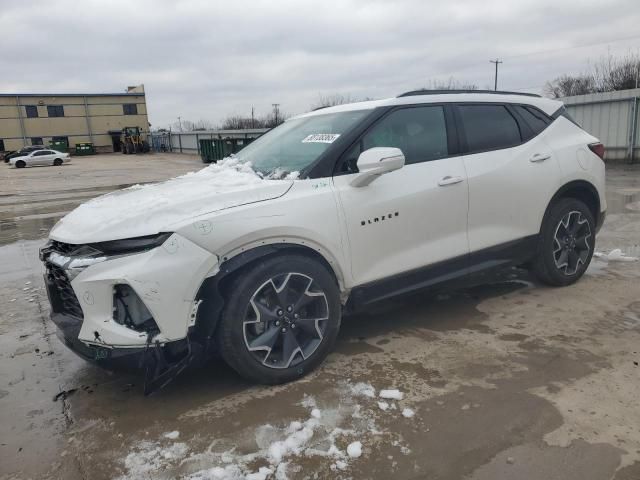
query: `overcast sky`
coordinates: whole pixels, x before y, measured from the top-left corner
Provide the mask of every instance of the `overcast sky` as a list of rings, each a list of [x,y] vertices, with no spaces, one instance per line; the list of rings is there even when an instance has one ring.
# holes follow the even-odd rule
[[[0,15],[0,93],[39,93],[120,92],[128,85],[145,84],[150,121],[154,127],[165,127],[181,118],[217,122],[229,114],[249,114],[253,105],[258,115],[269,112],[272,103],[281,103],[281,110],[293,114],[307,111],[320,94],[341,94],[356,97],[386,98],[448,77],[493,88],[493,58],[501,58],[499,88],[540,92],[546,81],[564,73],[579,73],[607,54],[621,55],[640,51],[640,5],[637,0],[601,1],[578,0],[386,1],[371,0],[309,1],[296,0],[140,1],[1,0]]]

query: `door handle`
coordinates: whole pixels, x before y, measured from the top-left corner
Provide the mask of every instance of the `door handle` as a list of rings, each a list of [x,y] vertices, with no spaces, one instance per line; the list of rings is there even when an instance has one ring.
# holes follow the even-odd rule
[[[441,186],[446,186],[455,184],[459,183],[463,181],[463,177],[457,176],[451,176],[447,175],[438,181],[438,185]]]
[[[551,158],[551,154],[543,154],[537,153],[532,156],[529,160],[534,163],[539,162],[541,162],[547,160]]]

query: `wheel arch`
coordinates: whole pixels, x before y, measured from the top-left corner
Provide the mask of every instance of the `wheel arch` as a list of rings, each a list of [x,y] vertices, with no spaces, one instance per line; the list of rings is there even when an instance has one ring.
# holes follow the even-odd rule
[[[597,230],[601,225],[601,203],[600,196],[596,187],[590,182],[583,180],[575,180],[565,184],[557,190],[548,203],[540,227],[540,231],[551,208],[554,203],[563,198],[574,198],[581,201],[587,205],[595,220]]]
[[[315,260],[322,264],[335,279],[340,291],[344,291],[344,279],[335,259],[327,259],[328,254],[319,248],[315,248],[306,242],[296,242],[284,240],[282,242],[265,244],[249,247],[244,247],[221,257],[220,269],[215,275],[205,278],[200,287],[195,300],[203,302],[197,312],[194,325],[190,333],[204,343],[206,349],[212,347],[216,329],[225,304],[225,289],[233,275],[249,267],[256,262],[276,255],[289,254],[298,254],[306,256]]]

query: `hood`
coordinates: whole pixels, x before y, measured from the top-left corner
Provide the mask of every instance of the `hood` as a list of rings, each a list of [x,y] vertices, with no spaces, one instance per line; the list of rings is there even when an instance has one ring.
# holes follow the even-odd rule
[[[273,180],[262,178],[247,165],[238,163],[235,159],[228,159],[191,173],[157,184],[137,185],[95,198],[81,205],[60,220],[51,231],[50,238],[66,243],[81,244],[144,236],[172,230],[172,226],[201,215],[238,206],[276,198],[285,194],[293,183],[293,179]]]

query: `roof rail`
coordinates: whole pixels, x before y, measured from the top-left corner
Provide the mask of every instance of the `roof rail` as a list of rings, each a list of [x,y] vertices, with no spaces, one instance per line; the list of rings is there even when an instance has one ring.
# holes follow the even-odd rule
[[[487,90],[471,90],[467,89],[461,90],[438,90],[422,89],[407,92],[400,94],[397,98],[403,97],[425,95],[459,94],[475,93],[486,94],[516,95],[534,97],[541,97],[541,95],[530,93],[518,92]]]

